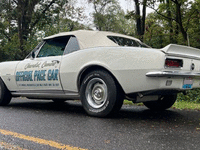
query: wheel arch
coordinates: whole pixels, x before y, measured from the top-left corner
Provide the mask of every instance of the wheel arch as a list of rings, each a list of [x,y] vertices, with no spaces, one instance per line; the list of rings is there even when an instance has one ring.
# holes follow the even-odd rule
[[[118,81],[117,79],[113,74],[113,73],[106,68],[102,66],[98,65],[89,65],[91,66],[87,66],[81,70],[78,76],[77,83],[78,91],[80,91],[81,84],[85,76],[90,72],[94,70],[103,70],[109,73],[113,78],[123,93],[123,94],[125,93],[121,85]]]
[[[7,85],[6,85],[5,81],[0,74],[0,79],[7,89],[8,89]]]

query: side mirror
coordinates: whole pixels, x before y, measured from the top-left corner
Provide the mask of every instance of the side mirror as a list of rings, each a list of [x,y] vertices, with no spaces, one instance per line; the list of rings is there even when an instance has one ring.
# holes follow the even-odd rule
[[[35,58],[35,52],[33,51],[31,55],[32,55],[32,58]]]

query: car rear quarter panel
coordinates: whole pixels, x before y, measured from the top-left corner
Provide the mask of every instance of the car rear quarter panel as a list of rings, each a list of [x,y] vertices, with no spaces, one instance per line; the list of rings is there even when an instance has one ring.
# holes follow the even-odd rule
[[[60,70],[61,82],[64,90],[78,92],[77,82],[80,71],[89,66],[94,65],[103,67],[113,74],[118,81],[121,86],[126,94],[141,91],[145,91],[155,89],[160,87],[159,82],[157,78],[150,78],[146,77],[146,73],[150,71],[155,71],[164,69],[164,65],[165,55],[164,53],[158,50],[142,48],[126,47],[97,47],[99,48],[94,48],[82,50],[63,56]]]

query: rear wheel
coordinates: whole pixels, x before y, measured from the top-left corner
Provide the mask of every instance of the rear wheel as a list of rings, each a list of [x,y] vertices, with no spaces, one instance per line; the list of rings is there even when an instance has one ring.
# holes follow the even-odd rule
[[[143,104],[147,107],[152,110],[164,110],[169,108],[175,103],[177,96],[177,94],[173,95],[167,95],[163,96],[160,98],[158,99],[160,100],[155,101],[143,102]]]
[[[4,106],[9,104],[11,100],[12,97],[9,91],[5,85],[1,78],[0,79],[0,106]]]
[[[81,100],[83,107],[88,114],[92,116],[103,117],[104,117],[114,112],[115,112],[119,111],[123,103],[123,99],[124,99],[122,92],[122,91],[111,75],[107,72],[103,70],[96,70],[98,71],[93,71],[87,74],[83,80],[80,90]]]

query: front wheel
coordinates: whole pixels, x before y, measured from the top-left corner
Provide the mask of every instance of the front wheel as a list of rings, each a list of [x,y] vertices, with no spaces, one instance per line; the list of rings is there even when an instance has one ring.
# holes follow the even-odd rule
[[[164,110],[170,108],[175,102],[177,98],[177,94],[173,94],[175,95],[168,95],[162,96],[156,101],[143,102],[143,104],[147,107],[152,110]]]
[[[88,114],[92,116],[103,117],[104,117],[114,112],[117,112],[121,107],[123,103],[123,99],[124,99],[121,88],[119,86],[115,81],[111,75],[107,72],[103,70],[96,70],[98,71],[93,71],[87,74],[83,80],[81,86],[80,90],[81,100],[83,107]]]
[[[5,85],[1,78],[0,79],[0,106],[4,106],[9,104],[11,100],[12,97],[9,91]]]

